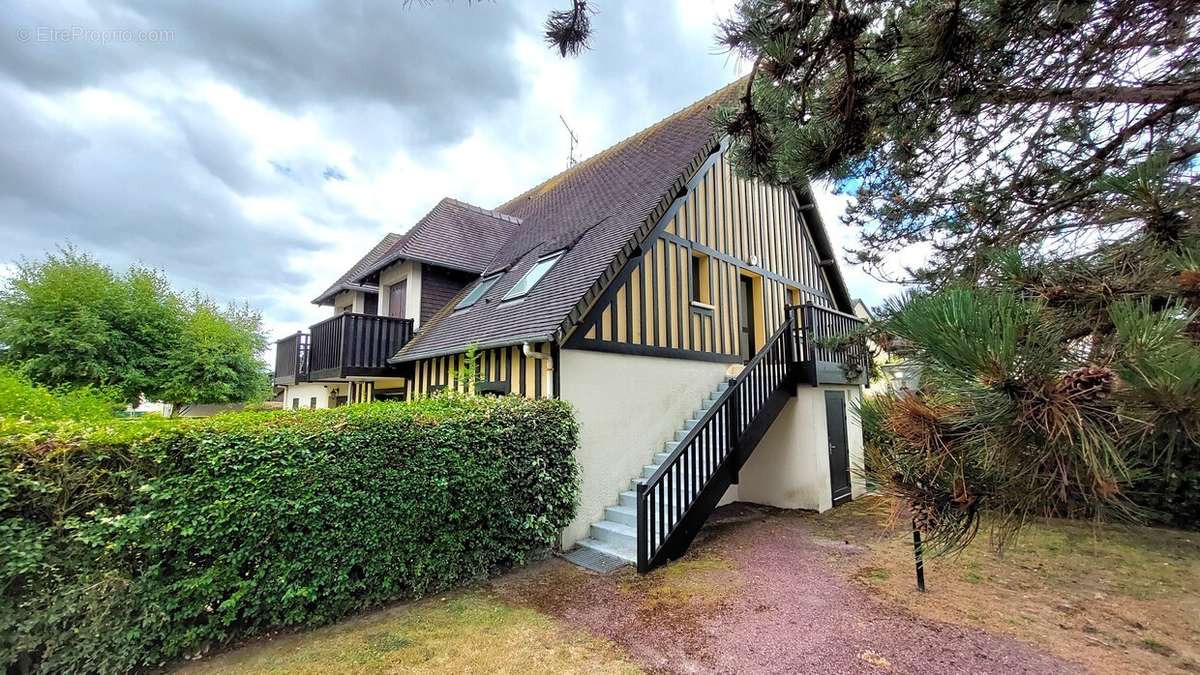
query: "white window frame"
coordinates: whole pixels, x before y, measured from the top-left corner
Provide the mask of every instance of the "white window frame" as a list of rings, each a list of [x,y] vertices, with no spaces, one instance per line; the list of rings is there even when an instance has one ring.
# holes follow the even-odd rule
[[[455,311],[463,310],[475,305],[480,300],[481,300],[500,278],[503,273],[497,273],[486,277],[482,278],[476,286],[455,306]]]
[[[505,295],[502,301],[514,300],[528,295],[536,286],[554,267],[557,263],[566,254],[566,249],[562,249],[539,258],[526,272],[517,283],[513,285]],[[518,291],[534,274],[540,267],[541,271],[522,291]],[[541,266],[548,261],[549,265]]]

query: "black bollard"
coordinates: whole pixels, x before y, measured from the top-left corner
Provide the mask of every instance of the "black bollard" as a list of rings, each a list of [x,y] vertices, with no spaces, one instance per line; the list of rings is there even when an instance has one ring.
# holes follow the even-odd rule
[[[920,593],[926,591],[925,585],[923,563],[923,553],[921,535],[914,518],[912,529],[917,587]]]

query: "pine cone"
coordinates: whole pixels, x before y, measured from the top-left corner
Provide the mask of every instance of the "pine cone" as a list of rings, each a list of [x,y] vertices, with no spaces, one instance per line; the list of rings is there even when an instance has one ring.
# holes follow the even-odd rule
[[[1200,294],[1200,271],[1192,271],[1182,271],[1178,273],[1178,283],[1181,290],[1185,293],[1196,294]]]
[[[1116,379],[1116,373],[1109,368],[1100,366],[1083,366],[1067,372],[1062,375],[1058,384],[1058,389],[1060,393],[1076,402],[1085,401],[1098,401],[1106,399],[1111,395]]]
[[[914,527],[919,531],[923,533],[928,533],[937,528],[940,519],[939,512],[936,506],[923,502],[914,502],[911,506]]]

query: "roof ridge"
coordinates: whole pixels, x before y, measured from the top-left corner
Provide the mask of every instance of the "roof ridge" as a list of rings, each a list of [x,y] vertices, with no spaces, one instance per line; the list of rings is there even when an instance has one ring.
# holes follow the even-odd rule
[[[702,106],[710,104],[712,100],[720,98],[731,90],[743,85],[749,74],[739,78],[704,97],[685,106],[645,128],[640,130],[570,167],[548,178],[496,207],[497,211],[513,207],[522,199],[544,191],[548,187],[556,184],[638,139],[651,133],[681,116],[693,111]]]
[[[518,217],[474,205],[452,197],[447,196],[442,198],[441,202],[449,202],[466,209],[470,210],[514,224],[523,224],[524,221]]]

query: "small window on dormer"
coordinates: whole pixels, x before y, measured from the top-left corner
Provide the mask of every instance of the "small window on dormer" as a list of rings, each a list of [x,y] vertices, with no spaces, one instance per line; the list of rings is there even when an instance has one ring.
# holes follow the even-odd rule
[[[495,274],[484,278],[456,305],[455,310],[468,308],[473,305],[485,295],[496,282],[500,278],[501,274]]]
[[[566,251],[559,251],[540,258],[526,273],[505,295],[503,299],[508,300],[521,297],[529,293],[533,288],[550,270]]]

